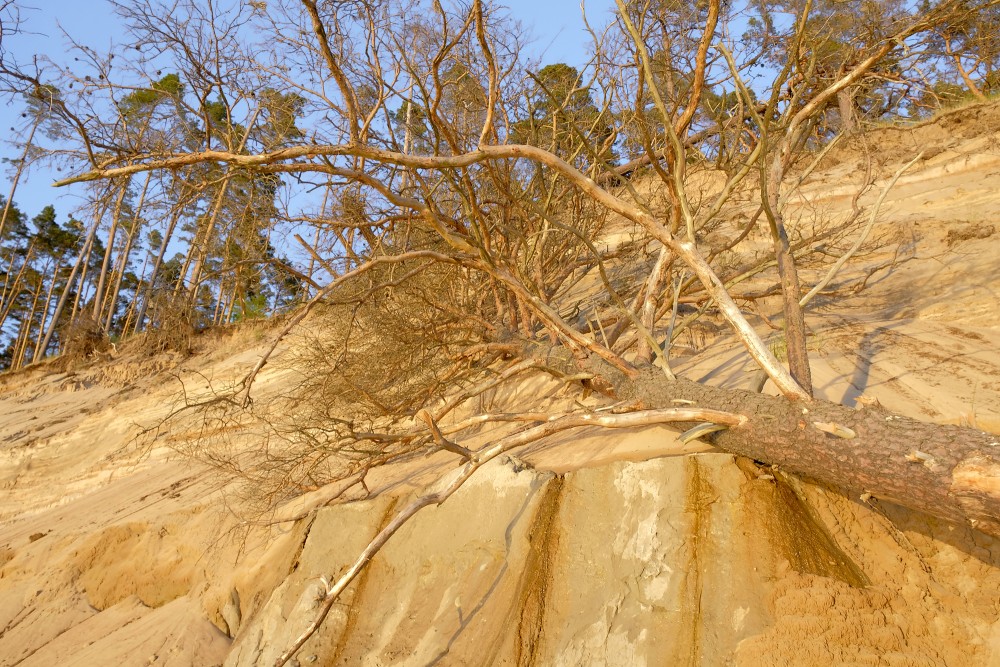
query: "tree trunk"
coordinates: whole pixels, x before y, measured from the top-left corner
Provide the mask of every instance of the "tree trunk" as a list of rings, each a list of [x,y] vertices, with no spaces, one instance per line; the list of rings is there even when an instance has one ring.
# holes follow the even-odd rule
[[[224,278],[220,280],[219,287],[219,293],[212,319],[212,325],[217,326],[222,323],[222,319],[226,310],[226,294],[227,282]]]
[[[81,250],[68,276],[59,301],[56,307],[39,351],[31,361],[36,362],[40,360],[40,355],[47,349],[72,288],[73,284],[81,265],[86,266],[99,224],[104,212],[103,207],[98,207],[95,211],[95,217]],[[77,295],[77,303],[83,290],[83,277],[81,277],[79,289]]]
[[[85,294],[87,289],[88,279],[93,277],[89,275],[90,262],[90,258],[93,253],[92,243],[93,239],[91,239],[91,245],[86,246],[87,250],[83,265],[80,272],[79,285],[71,309],[69,319],[71,321],[75,321],[79,312],[81,307],[81,303],[85,303]]]
[[[746,418],[745,424],[706,437],[716,446],[838,490],[863,501],[886,501],[1000,537],[1000,438],[978,430],[956,426],[932,424],[890,414],[879,408],[853,409],[825,401],[795,402],[779,397],[708,386],[681,379],[669,380],[657,369],[646,368],[633,380],[613,371],[602,371],[605,377],[615,377],[618,398],[633,402],[640,409],[675,407],[679,401],[692,401],[694,406],[740,414]]]
[[[140,277],[130,304],[127,310],[125,320],[121,328],[121,336],[124,338],[128,333],[136,316],[140,298],[139,289],[145,276],[149,260],[149,253],[145,253],[143,264],[139,275]]]
[[[101,318],[105,285],[108,270],[122,210],[123,201],[128,189],[130,181],[126,180],[121,184],[119,193],[115,203],[110,229],[108,235],[108,240],[97,283],[93,306],[93,319],[99,323]]]
[[[231,176],[227,174],[221,184],[208,219],[204,226],[204,238],[200,239],[197,233],[192,241],[192,249],[197,251],[196,258],[191,273],[188,300],[193,310],[197,302],[198,288],[200,284],[203,268],[209,257],[211,249],[211,244],[228,190]],[[180,285],[183,285],[183,280],[187,272],[187,266],[190,262],[186,262],[185,270],[182,271]]]
[[[121,286],[135,239],[140,232],[139,216],[143,208],[151,177],[151,172],[146,178],[137,204],[134,211],[132,224],[130,227],[124,248],[120,255],[116,268],[112,275],[112,284],[109,288],[109,292],[105,300],[108,304],[108,312],[104,324],[103,331],[110,333],[113,319],[120,293]],[[124,326],[120,332],[123,336],[125,332]]]
[[[111,280],[105,294],[104,299],[106,313],[103,317],[102,330],[106,333],[110,334],[120,295],[121,287],[126,270],[136,231],[134,226],[128,233],[124,246],[116,260],[115,265],[111,273]]]
[[[19,343],[19,349],[15,345],[15,356],[16,362],[12,364],[12,369],[16,370],[24,365],[25,359],[30,342],[32,328],[44,286],[44,278],[40,277],[34,290],[32,297],[32,302],[24,321],[26,325],[23,332],[23,339]],[[46,301],[45,308],[39,316],[39,340],[45,327],[45,316],[49,305]],[[38,358],[37,348],[36,347],[31,358],[32,362]],[[44,276],[44,269],[41,275]]]
[[[16,298],[20,292],[20,285],[25,273],[29,266],[33,258],[34,245],[34,239],[28,247],[21,265],[11,284],[6,284],[11,275],[9,269],[5,279],[5,283],[2,294],[0,294],[0,328],[4,325],[17,300]],[[8,266],[12,268],[15,256],[13,250],[11,256],[11,260]]]
[[[640,314],[641,324],[647,331],[655,336],[654,330],[656,321],[657,305],[662,299],[663,286],[668,276],[673,255],[666,247],[661,247],[657,260],[646,282],[645,293]],[[643,336],[639,334],[636,356],[637,361],[648,364],[654,357],[654,352],[649,341]],[[668,346],[670,341],[666,341]]]
[[[842,133],[846,135],[854,133],[857,128],[857,124],[855,114],[853,94],[851,87],[847,87],[839,91],[836,96],[841,124],[840,128]]]
[[[17,336],[14,342],[10,370],[15,371],[23,366],[24,358],[25,345],[30,333],[30,317],[25,317],[20,321]]]
[[[39,335],[33,353],[33,359],[44,357],[44,352],[40,350],[43,339],[43,335],[47,322],[47,318],[51,304],[52,298],[56,285],[58,277],[63,268],[61,259],[55,261],[55,269],[52,273],[49,285],[44,301],[44,306],[41,313],[39,328]]]
[[[781,212],[779,199],[780,187],[784,172],[780,150],[771,168],[767,190],[765,195],[768,205],[765,209],[769,221],[782,294],[784,321],[784,331],[789,370],[794,380],[811,396],[812,390],[811,371],[808,358],[803,310],[800,304],[802,295],[798,273]]]
[[[162,240],[148,280],[145,288],[143,291],[142,301],[135,319],[134,333],[141,331],[144,323],[146,311],[149,303],[152,297],[156,282],[166,251],[181,215],[181,209],[178,205],[172,212],[170,222]]]

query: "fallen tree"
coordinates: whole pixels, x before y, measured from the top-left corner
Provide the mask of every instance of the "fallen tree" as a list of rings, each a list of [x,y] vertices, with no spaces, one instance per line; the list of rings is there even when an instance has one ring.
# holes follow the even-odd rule
[[[867,239],[861,200],[874,178],[863,179],[850,219],[811,227],[789,217],[789,195],[833,145],[841,93],[884,80],[876,66],[918,57],[921,37],[934,27],[975,10],[968,2],[941,1],[917,15],[899,11],[831,63],[816,34],[807,1],[785,34],[766,21],[756,51],[736,56],[720,35],[736,9],[715,0],[692,7],[617,2],[618,13],[584,73],[568,67],[521,78],[517,34],[499,11],[477,0],[468,8],[447,9],[436,3],[420,16],[400,5],[299,1],[247,15],[274,42],[213,63],[227,77],[221,87],[246,105],[258,89],[293,91],[308,101],[309,130],[284,134],[283,146],[226,148],[208,134],[200,146],[125,145],[95,155],[86,132],[81,136],[88,166],[58,184],[120,179],[147,172],[181,174],[211,164],[230,174],[279,175],[325,191],[344,205],[333,215],[314,214],[316,227],[339,234],[333,250],[325,254],[297,237],[326,268],[325,281],[290,320],[273,345],[322,304],[339,309],[345,328],[312,364],[318,376],[326,362],[336,388],[317,379],[314,394],[334,396],[318,426],[299,431],[300,449],[279,462],[271,454],[261,465],[291,481],[308,474],[311,488],[338,480],[362,484],[366,470],[421,449],[440,448],[457,456],[457,471],[401,512],[323,597],[326,610],[397,528],[422,507],[442,502],[487,460],[559,431],[584,426],[620,427],[666,423],[736,454],[867,500],[880,499],[1000,536],[1000,456],[996,437],[973,429],[918,422],[871,407],[857,410],[813,398],[803,311]],[[669,356],[677,333],[711,309],[724,321],[780,396],[707,386],[676,377]],[[601,412],[489,414],[452,422],[457,407],[534,369],[608,397]],[[735,284],[775,268],[789,367],[784,367],[731,294]],[[123,9],[137,39],[168,51],[186,48],[183,36],[167,39],[154,4],[140,1]],[[765,89],[754,92],[744,76],[778,41],[788,44],[787,57]],[[226,397],[188,407],[235,412],[251,409],[254,380],[271,353]],[[624,178],[613,151],[625,143],[641,154],[627,165],[648,165],[653,188]],[[520,423],[522,428],[476,450],[462,436],[486,423]],[[625,250],[602,241],[612,225],[630,225],[639,240]],[[772,250],[733,266],[740,244],[750,237],[765,241]],[[823,279],[803,297],[798,271],[804,263],[825,270]],[[589,276],[602,288],[596,303],[581,303],[574,288]],[[732,114],[707,113],[704,102],[709,95],[733,105]],[[649,270],[630,276],[624,252],[639,256]],[[821,243],[839,248],[834,262],[813,250]],[[241,82],[246,61],[254,63],[252,83]],[[392,350],[360,352],[375,339]],[[715,178],[710,189],[696,192],[694,181]],[[611,311],[618,320],[607,331],[601,316]],[[733,209],[752,211],[734,227]],[[680,308],[696,292],[699,308]],[[706,237],[724,232],[724,243],[707,243]],[[391,368],[362,369],[382,358]]]

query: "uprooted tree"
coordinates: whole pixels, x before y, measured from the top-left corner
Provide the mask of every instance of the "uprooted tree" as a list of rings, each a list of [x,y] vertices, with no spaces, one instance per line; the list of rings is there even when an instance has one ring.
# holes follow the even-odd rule
[[[273,208],[279,178],[291,192],[322,193],[323,203],[284,214],[302,229],[288,235],[310,256],[310,269],[296,275],[311,286],[268,352],[239,387],[196,405],[213,419],[235,419],[253,410],[254,380],[280,341],[312,312],[324,310],[335,325],[316,344],[305,387],[320,400],[291,446],[270,449],[259,465],[289,489],[362,482],[368,469],[430,447],[455,455],[456,471],[396,516],[341,578],[329,586],[312,633],[342,591],[400,525],[423,507],[443,501],[488,460],[559,431],[586,426],[619,428],[668,423],[726,450],[856,496],[884,500],[1000,536],[1000,464],[995,437],[977,430],[919,422],[872,407],[856,409],[813,398],[804,313],[816,299],[832,300],[850,284],[839,272],[867,243],[878,205],[857,203],[876,177],[865,178],[849,219],[807,225],[790,214],[789,198],[830,146],[868,120],[916,108],[924,97],[923,59],[933,59],[944,25],[964,26],[994,4],[947,0],[916,9],[904,3],[865,3],[865,22],[844,20],[844,4],[808,0],[777,4],[617,0],[613,21],[594,35],[592,58],[584,67],[539,66],[521,60],[522,37],[503,9],[478,0],[446,8],[439,3],[287,0],[206,12],[193,2],[166,13],[154,0],[115,3],[128,28],[132,56],[90,60],[99,76],[77,75],[80,109],[63,93],[56,106],[76,174],[59,184],[90,182],[125,188],[136,176],[154,175],[151,193],[180,201],[168,217],[202,196],[201,226],[181,276],[191,304],[209,271],[208,238],[263,223],[254,192]],[[671,344],[701,316],[722,318],[759,370],[749,390],[720,389],[676,376]],[[455,419],[459,407],[530,372],[544,372],[606,398],[601,407],[562,412],[490,413]],[[93,96],[117,105],[157,86],[164,68],[180,64],[187,91],[145,96],[174,108],[173,115],[101,123]],[[781,299],[780,332],[767,341],[752,324],[756,300],[772,294]],[[6,68],[7,85],[37,96],[46,69]],[[472,449],[464,435],[496,422],[518,425],[491,443]],[[755,293],[741,288],[749,277],[773,274],[772,289]],[[581,303],[577,286],[596,275],[598,294]],[[630,229],[631,242],[607,243],[609,229]],[[799,277],[805,265],[820,279],[806,286]],[[740,253],[749,240],[767,252]],[[761,392],[769,381],[779,396]]]

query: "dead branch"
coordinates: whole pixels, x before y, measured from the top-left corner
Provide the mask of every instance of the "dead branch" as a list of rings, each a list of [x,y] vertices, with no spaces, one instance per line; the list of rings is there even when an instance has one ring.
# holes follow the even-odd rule
[[[476,451],[465,465],[440,480],[433,490],[429,490],[397,512],[387,525],[373,538],[351,566],[323,592],[319,608],[313,620],[306,629],[275,662],[275,667],[283,667],[312,635],[317,631],[339,597],[400,528],[421,510],[432,505],[439,505],[449,498],[484,465],[504,453],[568,429],[590,426],[609,428],[630,428],[668,423],[700,421],[710,422],[737,429],[746,419],[738,414],[694,408],[670,408],[658,410],[648,410],[616,415],[590,413],[563,415],[548,422],[505,437]]]
[[[898,169],[890,180],[883,188],[878,198],[872,207],[868,221],[855,242],[830,268],[824,276],[800,301],[800,305],[804,307],[815,295],[825,288],[847,262],[859,249],[867,238],[878,216],[881,206],[889,192],[903,174],[914,164],[922,159],[925,152],[921,151],[912,159]]]

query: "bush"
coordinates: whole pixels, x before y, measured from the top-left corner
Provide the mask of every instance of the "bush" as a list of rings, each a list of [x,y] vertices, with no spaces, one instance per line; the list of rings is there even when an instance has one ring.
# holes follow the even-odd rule
[[[107,352],[110,347],[110,342],[107,336],[102,332],[100,324],[92,317],[88,315],[82,315],[70,322],[61,332],[62,350],[62,357],[65,364],[69,365],[93,358],[101,353]]]
[[[147,328],[140,334],[129,341],[127,349],[140,351],[150,356],[168,351],[179,352],[186,355],[194,353],[194,339],[197,332],[189,303],[183,296],[171,296],[155,297],[151,305],[150,319]]]

